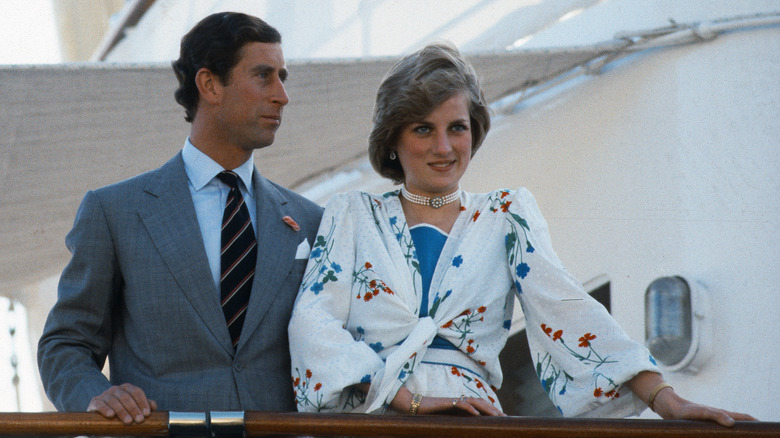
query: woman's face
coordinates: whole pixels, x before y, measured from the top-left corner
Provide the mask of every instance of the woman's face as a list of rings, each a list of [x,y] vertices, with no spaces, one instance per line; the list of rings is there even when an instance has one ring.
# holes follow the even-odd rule
[[[442,196],[454,192],[467,168],[471,158],[472,136],[468,106],[469,102],[467,92],[460,92],[448,99],[421,120],[411,123],[401,130],[397,147],[397,156],[404,171],[406,188],[412,193],[422,196]]]

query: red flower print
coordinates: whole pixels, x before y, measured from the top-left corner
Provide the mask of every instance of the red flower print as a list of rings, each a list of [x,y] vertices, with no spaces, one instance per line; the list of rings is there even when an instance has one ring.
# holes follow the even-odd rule
[[[375,288],[376,286],[376,282],[377,284],[376,280],[371,280],[369,284],[370,289],[371,288]]]
[[[467,309],[463,311],[459,316],[465,316],[471,314],[471,310],[469,309]]]
[[[480,211],[477,210],[474,214],[472,218],[473,221],[475,222],[479,216],[480,215]]]
[[[321,383],[317,383],[314,388],[314,391],[317,391],[321,389],[322,385]]]
[[[370,293],[366,293],[363,298],[365,302],[366,302],[370,301],[373,297],[374,296]]]
[[[545,325],[547,324],[541,324],[541,328],[545,334],[549,337],[552,332],[552,328],[547,326]]]
[[[459,376],[461,376],[461,374],[457,368],[458,367],[453,366],[451,369],[451,373],[454,375]]]
[[[475,380],[477,388],[482,389],[484,389],[484,385],[483,384],[480,380],[475,378]]]
[[[364,265],[366,269],[371,269],[372,267],[371,263],[367,262],[366,261],[365,265]]]
[[[448,322],[443,325],[442,324],[442,328],[448,328],[452,326],[453,325],[453,321],[452,320]]]
[[[561,339],[563,330],[557,330],[553,335],[552,339],[555,341],[559,339]]]
[[[484,306],[480,306],[482,307],[479,307],[477,311],[479,312],[477,313],[484,313],[486,311],[486,307]]]
[[[305,373],[306,377],[306,378],[310,378],[312,377],[312,373],[310,369],[307,369]]]
[[[294,380],[294,386],[298,386],[300,383],[300,378],[298,377],[297,376]]]
[[[461,206],[460,209],[460,211],[465,211],[466,209],[466,207],[465,206]]]
[[[508,202],[501,204],[501,209],[503,212],[507,212],[510,205],[511,205],[511,201],[508,201]]]
[[[594,390],[594,396],[597,397],[597,398],[602,396],[603,392],[602,388],[599,387]]]
[[[509,195],[509,192],[507,191],[502,191],[501,194],[501,198],[503,198]]]
[[[615,391],[614,389],[604,393],[605,397],[610,398],[614,396],[615,395]]]
[[[495,399],[493,397],[489,396],[488,397],[491,402],[491,403],[495,404]]]
[[[394,293],[390,288],[385,286],[385,292],[389,294],[393,295]]]
[[[468,345],[466,349],[468,353],[474,353],[476,350],[470,345]]]
[[[586,333],[586,334],[582,336],[579,340],[580,342],[579,347],[588,347],[590,344],[589,340],[590,341],[596,338],[596,335],[592,335],[591,333]]]
[[[485,366],[486,366],[486,362],[484,361],[479,361],[480,365]]]

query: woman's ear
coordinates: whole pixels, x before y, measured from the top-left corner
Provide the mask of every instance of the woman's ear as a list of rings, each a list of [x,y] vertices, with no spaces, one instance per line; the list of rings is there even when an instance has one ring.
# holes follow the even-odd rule
[[[195,77],[195,82],[201,97],[210,104],[213,105],[218,104],[221,99],[222,93],[222,85],[220,79],[212,72],[205,67],[198,70]]]

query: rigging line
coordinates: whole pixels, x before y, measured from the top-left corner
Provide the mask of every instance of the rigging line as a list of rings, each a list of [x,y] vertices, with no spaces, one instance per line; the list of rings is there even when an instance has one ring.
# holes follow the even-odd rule
[[[678,24],[672,20],[672,25],[653,29],[630,32],[620,32],[615,35],[615,39],[594,45],[593,47],[599,49],[599,54],[567,70],[556,72],[529,85],[522,85],[512,93],[501,97],[490,105],[496,114],[505,114],[512,113],[519,103],[580,76],[598,74],[607,64],[631,54],[646,50],[708,41],[725,32],[750,28],[780,25],[780,12],[774,12],[747,16],[742,16],[699,22]]]

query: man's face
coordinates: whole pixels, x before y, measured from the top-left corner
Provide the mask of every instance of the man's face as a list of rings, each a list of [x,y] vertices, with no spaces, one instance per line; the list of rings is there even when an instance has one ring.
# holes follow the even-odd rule
[[[217,117],[229,144],[246,151],[264,147],[273,143],[276,131],[281,124],[282,110],[289,100],[283,83],[288,76],[280,43],[265,43],[253,42],[245,45],[239,53],[240,59],[231,72],[228,82],[223,87],[223,95]]]

